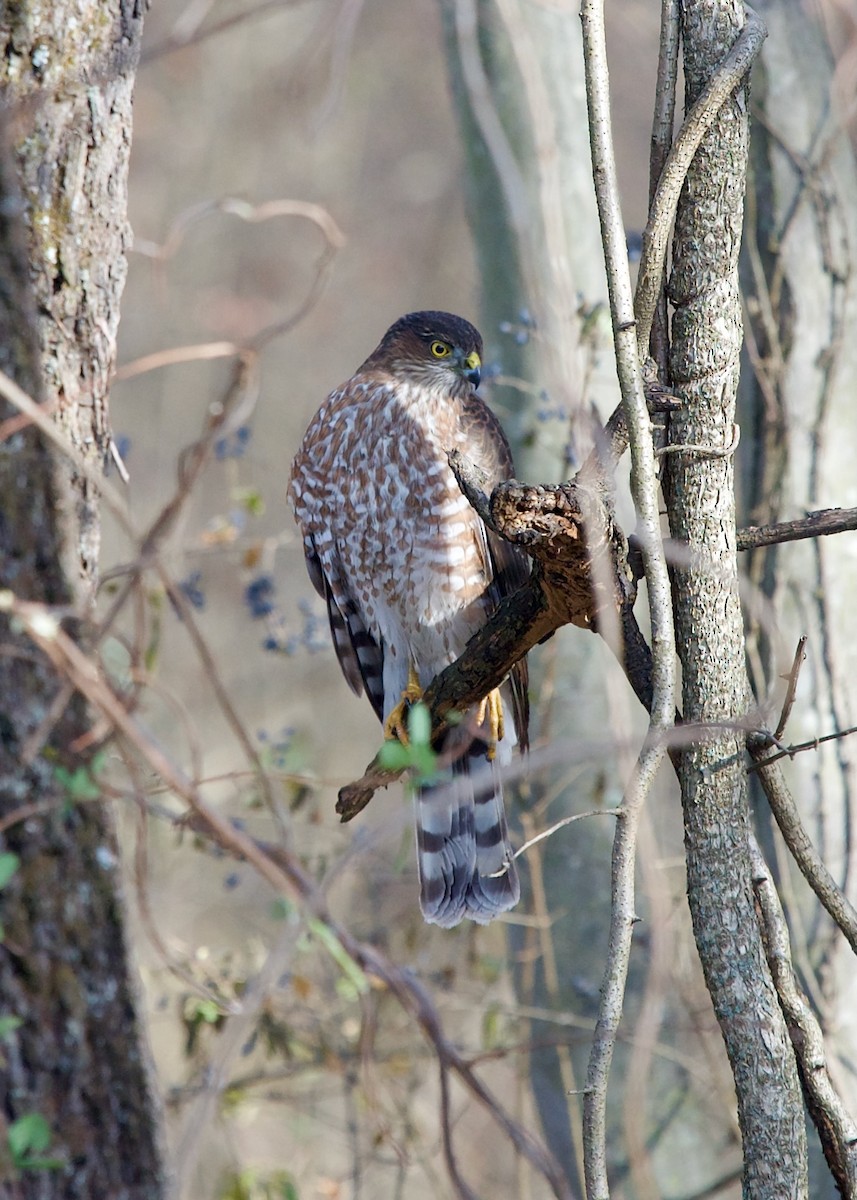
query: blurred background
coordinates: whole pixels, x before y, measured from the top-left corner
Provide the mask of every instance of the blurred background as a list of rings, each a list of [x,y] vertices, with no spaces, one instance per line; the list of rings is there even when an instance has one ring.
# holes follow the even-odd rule
[[[380,793],[353,823],[342,827],[333,811],[338,787],[360,775],[381,742],[370,706],[349,692],[329,646],[323,606],[310,587],[285,491],[291,460],[315,408],[361,363],[396,317],[418,308],[450,309],[481,325],[486,344],[486,394],[513,440],[520,477],[533,481],[568,478],[587,449],[595,412],[609,413],[617,399],[587,149],[577,7],[562,0],[424,2],[164,0],[150,12],[136,90],[130,205],[134,233],[111,412],[137,528],[153,521],[176,490],[179,457],[227,394],[239,349],[257,346],[258,388],[221,441],[168,543],[167,555],[235,714],[271,773],[277,810],[262,804],[247,758],[186,626],[153,580],[127,634],[145,645],[146,679],[140,701],[147,723],[223,812],[263,839],[283,838],[302,855],[340,921],[418,975],[440,1010],[447,1034],[525,1126],[540,1130],[581,1190],[578,1104],[606,944],[612,820],[601,811],[619,802],[644,721],[608,651],[588,633],[567,628],[533,655],[534,752],[512,819],[519,842],[571,813],[593,813],[530,851],[525,898],[506,922],[445,932],[421,923],[409,799],[399,786]],[[379,988],[365,993],[314,933],[245,865],[217,857],[171,819],[182,810],[169,795],[151,795],[148,815],[124,807],[129,892],[153,1048],[183,1195],[201,1200],[453,1196],[441,1150],[436,1069],[416,1027]],[[740,1196],[740,1152],[730,1079],[688,931],[677,790],[665,777],[642,831],[640,914],[615,1101],[617,1196]],[[625,222],[632,247],[645,221],[659,17],[655,0],[617,0],[607,5],[614,119]],[[478,1195],[541,1198],[548,1188],[517,1156],[483,1107],[453,1089],[452,1114],[461,1170]],[[765,654],[784,671],[794,645],[772,617],[764,627]],[[505,130],[517,168],[502,171],[484,140],[494,118]],[[833,10],[841,67],[855,46],[852,8]],[[103,565],[106,582],[130,552],[108,520]],[[830,729],[824,705],[807,705],[809,727]],[[846,480],[829,503],[850,504]],[[806,15],[821,46],[826,25]],[[794,505],[806,507],[806,488],[795,484]],[[117,638],[115,672],[128,668]]]

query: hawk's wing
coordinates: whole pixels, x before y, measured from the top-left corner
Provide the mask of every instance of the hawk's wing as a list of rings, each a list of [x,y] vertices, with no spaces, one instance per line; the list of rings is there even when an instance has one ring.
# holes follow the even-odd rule
[[[475,394],[465,399],[461,424],[466,437],[468,457],[487,474],[491,486],[511,478],[514,471],[511,451],[498,419],[482,400]],[[491,579],[487,594],[490,605],[489,611],[494,611],[505,597],[512,594],[526,582],[531,570],[530,559],[523,551],[488,529],[479,521],[486,570]],[[510,678],[515,726],[521,751],[526,751],[528,744],[529,701],[528,694],[528,668],[526,659],[522,659],[511,669]]]
[[[351,594],[332,542],[320,553],[313,533],[304,533],[304,551],[309,577],[317,592],[325,599],[333,643],[338,660],[346,680],[356,695],[360,695],[364,690],[378,718],[383,721],[384,698],[383,687],[383,649],[369,630],[359,606]]]

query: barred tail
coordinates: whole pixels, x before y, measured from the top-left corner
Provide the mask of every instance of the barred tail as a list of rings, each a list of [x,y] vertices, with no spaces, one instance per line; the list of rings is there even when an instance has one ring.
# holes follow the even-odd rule
[[[497,761],[487,763],[484,747],[455,761],[451,782],[422,789],[416,795],[415,808],[421,908],[426,921],[449,929],[466,917],[482,925],[515,906],[520,898],[520,885],[509,842],[503,802],[499,759],[511,758],[511,746],[500,744]]]

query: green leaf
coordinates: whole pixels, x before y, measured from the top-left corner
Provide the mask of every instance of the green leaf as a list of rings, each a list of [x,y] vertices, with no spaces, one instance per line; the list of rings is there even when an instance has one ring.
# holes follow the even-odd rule
[[[53,1157],[33,1157],[27,1156],[15,1160],[18,1168],[23,1171],[26,1170],[56,1170],[65,1166],[64,1160]]]
[[[410,766],[412,759],[410,748],[395,740],[390,740],[384,742],[379,752],[378,757],[381,766],[389,770],[402,770]]]
[[[270,914],[273,919],[278,920],[283,920],[288,919],[294,915],[295,911],[295,906],[287,897],[279,896],[272,901],[270,908]]]
[[[40,1113],[31,1113],[20,1117],[9,1125],[7,1133],[9,1148],[13,1157],[18,1163],[31,1152],[38,1154],[46,1150],[51,1141],[51,1130],[47,1121]]]
[[[282,1200],[299,1200],[299,1196],[296,1185],[290,1178],[272,1180],[272,1184],[277,1188],[277,1193]],[[272,1200],[274,1200],[274,1193],[272,1190],[271,1194]]]
[[[431,729],[431,719],[428,707],[421,702],[416,702],[410,709],[408,715],[408,734],[411,745],[415,748],[429,745]]]
[[[0,888],[5,887],[17,871],[20,865],[20,860],[19,856],[12,852],[0,853]]]
[[[23,1019],[15,1015],[8,1015],[4,1016],[0,1016],[0,1039],[3,1039],[13,1032],[23,1024]],[[2,931],[0,931],[0,940],[2,940]]]
[[[348,1003],[355,1003],[359,998],[359,992],[353,981],[349,978],[343,975],[338,978],[335,983],[335,989],[337,994],[340,998]]]
[[[264,498],[259,490],[253,487],[237,487],[232,490],[232,498],[238,504],[251,516],[259,516],[265,513],[265,503]]]
[[[196,1005],[193,1014],[195,1018],[201,1021],[212,1024],[217,1023],[222,1014],[219,1006],[214,1000],[206,999],[200,999]]]
[[[80,765],[72,772],[61,766],[54,767],[55,780],[66,790],[69,799],[73,801],[86,801],[99,799],[101,795],[101,789],[94,777],[93,772],[95,761],[91,764]]]

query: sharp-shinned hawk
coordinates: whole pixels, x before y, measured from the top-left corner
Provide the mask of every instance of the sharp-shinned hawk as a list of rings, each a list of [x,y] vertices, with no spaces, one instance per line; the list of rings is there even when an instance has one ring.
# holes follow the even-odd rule
[[[486,474],[489,487],[512,476],[511,452],[498,421],[477,394],[483,346],[477,329],[460,317],[433,311],[408,314],[396,322],[351,379],[328,397],[311,422],[293,464],[289,492],[302,533],[310,580],[326,601],[334,645],[344,676],[357,695],[364,690],[378,717],[391,728],[405,696],[411,697],[458,657],[501,600],[528,577],[527,556],[489,531],[461,493],[446,454],[457,448]],[[449,928],[467,917],[483,924],[518,903],[520,887],[509,844],[502,798],[501,771],[510,761],[514,744],[526,748],[528,715],[526,662],[521,661],[502,688],[446,734],[438,749],[450,779],[420,789],[415,802],[421,909],[427,921]],[[503,700],[513,719],[503,721]]]

